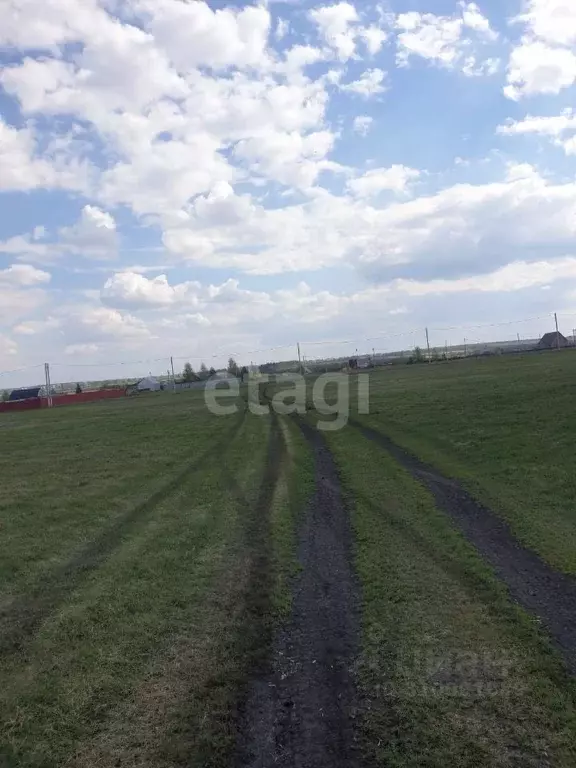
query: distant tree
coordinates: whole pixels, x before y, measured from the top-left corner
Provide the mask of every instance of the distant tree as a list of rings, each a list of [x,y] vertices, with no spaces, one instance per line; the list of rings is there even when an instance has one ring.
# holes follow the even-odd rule
[[[9,399],[10,395],[10,391],[8,390],[3,390],[0,397],[0,401],[5,402],[7,402]]]
[[[204,362],[202,362],[200,368],[200,376],[202,379],[206,379],[209,375],[208,369]]]
[[[241,369],[240,374],[242,381],[244,381],[248,379],[249,375],[249,369],[245,366],[244,365]]]
[[[82,392],[82,388],[79,382],[78,384],[77,382],[75,392],[77,394],[81,394]]]
[[[227,369],[228,373],[232,376],[238,377],[240,373],[239,367],[233,357],[230,357],[228,363]]]
[[[421,348],[417,346],[414,351],[413,358],[413,362],[418,363],[422,363],[425,359],[422,351]]]
[[[209,370],[209,374],[210,376],[214,376],[216,375],[216,371],[213,366]]]
[[[182,377],[185,382],[191,382],[195,380],[195,375],[192,367],[190,363],[186,362],[183,370]]]

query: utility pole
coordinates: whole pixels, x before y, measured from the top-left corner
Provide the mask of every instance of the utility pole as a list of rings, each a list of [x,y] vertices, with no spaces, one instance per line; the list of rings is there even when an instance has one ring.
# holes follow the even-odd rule
[[[559,335],[558,324],[557,313],[554,313],[556,330],[556,343],[557,349],[560,349],[560,340]]]
[[[176,389],[176,386],[174,368],[173,357],[171,356],[170,358],[172,375],[172,380],[173,390],[175,393]]]
[[[298,341],[297,345],[298,353],[299,366],[300,370],[300,374],[303,375],[302,359],[301,356],[300,344]]]
[[[520,339],[520,335],[521,334],[517,333],[517,338],[519,345],[521,341]]]
[[[46,386],[47,404],[50,409],[53,406],[50,376],[49,363],[45,363],[45,376]]]
[[[448,343],[446,339],[445,341],[445,356],[447,360],[448,358]]]
[[[466,358],[467,354],[467,340],[468,339],[464,338],[464,355]]]
[[[430,364],[431,360],[430,346],[429,339],[429,334],[427,326],[425,330],[426,332],[426,337],[427,349],[428,361]]]
[[[576,329],[573,329],[573,342],[576,347]]]

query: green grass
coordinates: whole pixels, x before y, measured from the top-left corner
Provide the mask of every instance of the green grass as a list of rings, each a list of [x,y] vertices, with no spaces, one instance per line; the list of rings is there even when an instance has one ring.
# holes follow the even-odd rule
[[[443,513],[437,509],[429,493],[381,450],[351,427],[329,436],[350,501],[356,538],[356,563],[363,590],[363,648],[356,673],[364,696],[361,719],[364,751],[374,764],[395,768],[430,768],[488,766],[507,768],[514,766],[573,766],[576,762],[576,721],[573,699],[573,684],[567,681],[558,659],[530,619],[510,603],[504,589]]]
[[[556,567],[570,573],[576,573],[576,473],[573,466],[576,453],[576,409],[574,405],[576,377],[576,352],[568,351],[461,361],[444,364],[394,367],[371,375],[371,414],[361,418],[448,475],[458,478],[478,497],[509,521],[518,538]]]
[[[297,553],[298,548],[297,529],[305,506],[314,489],[314,469],[310,449],[294,421],[290,419],[282,419],[280,423],[286,447],[286,459],[277,487],[271,512],[271,517],[275,581],[273,589],[273,604],[279,620],[289,616],[292,605],[292,583],[300,568]]]
[[[5,449],[0,456],[0,759],[1,768],[173,767],[222,768],[232,764],[237,735],[237,710],[251,672],[269,650],[272,629],[290,614],[292,581],[298,570],[296,527],[315,483],[311,451],[293,419],[251,416],[242,398],[237,415],[217,418],[208,412],[199,391],[114,401],[36,412],[1,415],[0,431]],[[504,589],[423,488],[377,446],[351,427],[329,435],[353,513],[356,564],[363,592],[363,644],[357,672],[364,698],[360,718],[363,747],[375,764],[402,768],[571,766],[576,764],[574,685],[533,621],[510,603]],[[576,415],[571,405],[576,355],[568,352],[395,368],[372,373],[372,413],[359,418],[460,481],[507,519],[520,539],[560,569],[576,573],[576,478],[571,466],[576,447]]]
[[[294,497],[278,495],[275,484],[280,473],[287,488],[294,488],[293,468],[299,454],[292,447],[275,470],[268,453],[271,419],[246,415],[243,401],[238,416],[214,417],[205,408],[200,393],[185,393],[12,415],[0,425],[8,449],[0,456],[1,574],[0,766],[47,768],[59,766],[229,766],[236,739],[236,707],[254,660],[261,655],[277,611],[275,603],[289,560]],[[273,510],[263,495],[262,479],[269,476]]]

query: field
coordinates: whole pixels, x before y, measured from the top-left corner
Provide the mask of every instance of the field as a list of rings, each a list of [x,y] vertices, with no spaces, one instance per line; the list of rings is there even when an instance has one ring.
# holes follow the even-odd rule
[[[576,376],[576,355],[568,352],[386,368],[371,374],[371,410],[336,432],[319,432],[313,402],[304,417],[252,414],[243,390],[234,415],[214,416],[205,407],[202,392],[169,393],[42,411],[2,415],[0,469],[0,766],[89,766],[242,766],[359,766],[573,766],[576,762],[576,626],[576,479],[571,466],[576,447],[572,386]]]

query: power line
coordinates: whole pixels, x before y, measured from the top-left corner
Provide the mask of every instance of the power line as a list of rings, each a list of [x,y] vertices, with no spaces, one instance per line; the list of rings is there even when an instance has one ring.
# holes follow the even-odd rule
[[[27,366],[16,369],[5,371],[0,371],[0,376],[12,374],[43,367],[43,364],[38,364],[40,365],[35,365]]]
[[[208,355],[190,355],[174,356],[173,360],[198,361],[211,360],[225,356],[244,357],[257,354],[274,352],[287,349],[293,349],[296,353],[296,343],[268,347],[252,350],[231,352],[222,346]],[[354,344],[379,340],[390,340],[424,333],[422,326],[393,334],[379,334],[368,337],[333,340],[313,340],[301,342],[301,346],[328,346]],[[51,367],[70,368],[104,368],[110,366],[131,366],[170,361],[170,354],[162,357],[143,359],[137,360],[89,363],[65,363],[59,362],[51,363]],[[553,318],[553,313],[544,315],[495,323],[485,323],[479,324],[429,328],[429,332],[443,332],[461,330],[473,330],[485,328],[507,327],[522,323],[538,321]],[[41,368],[41,364],[21,367],[16,369],[5,371],[0,371],[0,376],[4,376]],[[576,314],[560,314],[559,317],[574,317]]]

